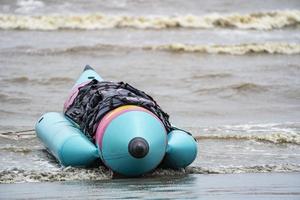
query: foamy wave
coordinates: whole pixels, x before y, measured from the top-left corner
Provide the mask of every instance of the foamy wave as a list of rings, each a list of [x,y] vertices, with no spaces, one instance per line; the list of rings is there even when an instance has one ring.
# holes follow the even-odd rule
[[[68,167],[62,170],[50,171],[41,171],[29,170],[29,171],[21,169],[15,168],[7,170],[0,171],[0,183],[11,183],[32,182],[50,182],[56,181],[91,180],[103,180],[112,178],[112,173],[108,170],[103,167],[92,169],[86,169]]]
[[[33,149],[22,147],[10,146],[10,145],[8,146],[0,147],[0,151],[5,151],[17,153],[28,153],[32,152]]]
[[[144,48],[146,49],[157,50],[161,50],[177,52],[185,52],[202,53],[217,54],[221,54],[242,55],[252,53],[257,53],[280,54],[300,54],[300,44],[279,43],[273,42],[263,43],[259,44],[255,43],[251,44],[247,44],[225,45],[193,45],[179,44],[181,43],[176,44],[172,44],[156,46],[151,46]]]
[[[112,179],[113,175],[112,171],[105,168],[101,166],[102,167],[96,168],[88,169],[68,167],[63,169],[59,169],[54,171],[47,171],[25,170],[17,168],[9,169],[0,171],[0,183],[12,183],[35,182],[43,182],[64,181],[101,180],[105,180]],[[276,172],[300,172],[300,165],[292,164],[283,164],[279,165],[266,165],[244,166],[215,167],[188,167],[185,169],[176,170],[168,169],[156,169],[153,173],[145,174],[144,177],[148,177],[177,176],[189,174],[221,174],[244,173],[253,173]]]
[[[196,136],[194,137],[199,140],[204,139],[229,140],[252,140],[266,142],[270,142],[276,144],[283,144],[287,143],[300,145],[299,123],[286,123],[284,124],[257,124],[235,125],[228,125],[219,127],[205,128],[204,131],[209,133]]]
[[[97,29],[118,28],[124,28],[126,27],[143,29],[148,28],[158,29],[173,28],[200,28],[204,29],[217,27],[228,28],[250,29],[267,30],[281,28],[289,26],[297,26],[300,22],[300,10],[286,10],[284,11],[279,11],[263,12],[247,14],[231,14],[227,15],[217,14],[211,14],[203,16],[186,15],[184,16],[118,16],[99,14],[63,15],[44,15],[36,16],[0,14],[0,28],[5,29],[45,30],[72,29],[93,30]]]
[[[137,46],[115,45],[103,44],[99,44],[88,46],[78,46],[62,48],[55,48],[35,49],[31,48],[23,49],[16,48],[12,49],[7,49],[4,51],[12,51],[20,53],[24,53],[32,55],[41,55],[64,54],[72,54],[90,51],[117,51],[141,49],[148,51],[161,51],[178,52],[195,53],[218,54],[229,54],[234,55],[257,54],[300,54],[300,44],[279,42],[268,42],[266,43],[253,43],[221,45],[204,45],[198,44],[192,45],[188,44],[174,43],[162,45]],[[27,82],[26,78],[19,78],[17,81],[21,82],[22,81]]]
[[[300,135],[294,135],[283,133],[272,133],[274,134],[258,135],[236,134],[208,134],[194,137],[199,140],[204,139],[215,139],[222,140],[220,139],[227,140],[253,140],[260,141],[269,142],[277,144],[283,144],[285,143],[296,144],[300,145]]]
[[[300,165],[294,164],[281,164],[279,165],[265,165],[245,166],[240,166],[220,167],[213,167],[209,168],[203,167],[189,167],[186,169],[186,173],[191,174],[222,174],[243,173],[255,173],[276,172],[300,172]]]
[[[0,133],[0,138],[3,138],[11,140],[16,140],[27,139],[34,138],[36,137],[35,130],[31,129],[29,130],[13,131],[8,131]],[[0,151],[2,149],[6,150],[5,149],[7,147],[3,147],[1,149],[0,147]],[[7,150],[9,150],[10,149],[6,149]]]

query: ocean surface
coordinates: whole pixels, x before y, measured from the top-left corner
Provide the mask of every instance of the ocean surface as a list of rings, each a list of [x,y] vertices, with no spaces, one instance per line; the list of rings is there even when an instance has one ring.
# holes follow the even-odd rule
[[[254,0],[250,1],[240,0],[171,1],[115,0],[88,1],[80,0],[66,1],[50,0],[46,1],[28,0],[0,0],[0,181],[0,195],[8,199],[10,188],[23,187],[15,197],[40,198],[39,193],[34,194],[25,193],[33,188],[33,193],[40,185],[44,194],[61,187],[65,191],[58,191],[57,195],[65,195],[66,191],[70,191],[72,199],[85,195],[74,191],[84,188],[95,195],[89,198],[101,197],[94,193],[98,185],[104,185],[101,191],[113,198],[143,198],[152,191],[164,198],[183,198],[185,193],[190,198],[196,198],[215,191],[219,194],[227,194],[229,199],[235,198],[274,199],[300,199],[300,1],[296,0]],[[51,111],[61,112],[65,100],[70,89],[86,64],[91,65],[106,80],[127,82],[151,95],[169,115],[172,123],[191,132],[198,140],[198,156],[195,162],[185,170],[177,171],[159,169],[147,175],[142,179],[124,180],[112,180],[112,173],[104,168],[85,169],[63,168],[47,152],[32,130],[36,121],[43,113]],[[119,191],[119,187],[142,191],[141,195],[134,196],[130,193]],[[229,183],[225,180],[236,178],[246,180],[238,190],[239,182]],[[256,185],[253,179],[262,180],[269,179],[270,185],[263,181]],[[210,185],[200,191],[196,189],[202,187],[206,179]],[[182,192],[179,196],[167,194],[178,190]],[[213,183],[221,181],[217,185],[213,188]],[[214,199],[223,196],[209,196]],[[261,172],[267,173],[263,175],[255,174]],[[250,196],[256,191],[257,196]],[[52,181],[68,181],[61,183]],[[224,188],[220,183],[225,183]]]

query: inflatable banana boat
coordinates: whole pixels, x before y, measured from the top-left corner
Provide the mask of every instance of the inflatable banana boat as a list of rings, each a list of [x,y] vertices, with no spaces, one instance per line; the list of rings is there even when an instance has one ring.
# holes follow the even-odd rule
[[[63,166],[84,167],[90,166],[101,159],[102,163],[115,172],[130,177],[138,176],[154,170],[159,165],[168,168],[178,169],[183,168],[189,165],[195,160],[197,153],[197,146],[193,137],[187,132],[180,129],[174,128],[168,131],[162,120],[154,113],[142,106],[136,105],[122,105],[106,112],[100,119],[99,123],[93,126],[96,134],[92,137],[87,136],[84,129],[73,119],[64,112],[60,113],[53,112],[47,113],[40,117],[35,126],[37,136],[43,143],[49,151]],[[83,86],[93,81],[103,82],[103,80],[91,67],[86,66],[83,72],[72,89],[71,94],[65,104],[65,109],[74,104],[74,100]],[[86,117],[90,117],[88,113]]]

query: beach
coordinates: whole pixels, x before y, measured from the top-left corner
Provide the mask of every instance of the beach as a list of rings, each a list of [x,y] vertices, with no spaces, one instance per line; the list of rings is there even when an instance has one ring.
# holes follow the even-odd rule
[[[242,1],[150,1],[79,1],[19,1],[3,1],[0,6],[0,155],[0,199],[48,199],[52,198],[79,199],[86,197],[90,199],[105,198],[175,199],[300,199],[300,177],[300,28],[300,4],[298,0],[280,1],[275,0],[246,2]],[[89,169],[63,168],[48,152],[35,135],[34,126],[39,117],[46,112],[62,112],[64,102],[70,90],[86,64],[91,65],[105,80],[126,82],[150,94],[169,115],[172,123],[192,133],[198,142],[198,157],[187,169],[177,171],[160,169],[135,179],[114,179],[111,171],[102,167]]]

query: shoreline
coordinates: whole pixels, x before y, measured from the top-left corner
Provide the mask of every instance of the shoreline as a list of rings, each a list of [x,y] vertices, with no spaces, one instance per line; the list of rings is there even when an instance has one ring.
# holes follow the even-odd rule
[[[0,184],[0,196],[4,199],[50,199],[54,198],[67,199],[79,199],[84,198],[88,199],[111,198],[113,199],[118,198],[132,198],[153,199],[157,198],[170,199],[194,198],[201,199],[231,199],[235,198],[242,199],[300,199],[300,172],[293,172],[291,173],[255,173],[233,174],[190,174],[185,176],[181,176],[146,178],[115,179],[96,181],[73,181],[53,182]]]

